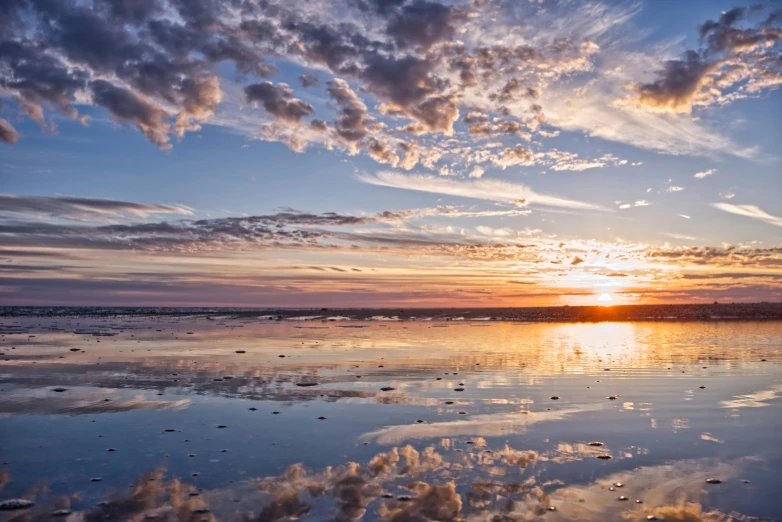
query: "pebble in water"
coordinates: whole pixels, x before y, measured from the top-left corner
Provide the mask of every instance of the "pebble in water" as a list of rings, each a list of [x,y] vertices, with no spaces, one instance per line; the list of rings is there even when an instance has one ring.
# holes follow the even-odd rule
[[[57,387],[58,388],[53,388],[52,391],[60,393],[63,392],[67,391],[67,388]]]
[[[446,401],[445,403],[446,405],[450,405],[454,404],[454,401]]]
[[[318,420],[326,420],[326,417],[325,416],[322,416],[318,417]]]
[[[417,422],[415,423],[424,423],[425,421],[420,419],[415,421]]]
[[[32,501],[25,499],[11,499],[0,502],[0,511],[10,511],[14,510],[27,509],[32,507],[35,505]]]
[[[316,386],[319,384],[315,382],[305,382],[303,383],[296,383],[296,386],[303,387],[309,387]]]
[[[98,477],[93,477],[95,478],[91,478],[91,482],[101,482],[102,479]]]
[[[454,392],[455,391],[459,392],[464,391],[464,388],[454,388]]]
[[[281,413],[278,411],[273,411],[272,414],[277,415]]]
[[[628,497],[622,495],[618,497],[618,500],[623,501],[627,501],[628,499]]]
[[[610,397],[606,397],[610,400],[615,400],[618,398],[615,396],[608,396]]]
[[[251,407],[250,406],[249,411],[257,411],[257,408],[253,407]]]
[[[108,448],[107,451],[110,452],[114,452],[117,450],[114,448]]]
[[[549,397],[553,400],[558,400],[561,398],[558,396],[551,396],[553,397]]]
[[[722,482],[722,480],[714,478],[710,478],[706,480],[707,485],[708,484],[721,484]]]
[[[379,389],[382,391],[392,391],[396,389],[392,387],[391,387],[383,387]]]
[[[612,459],[612,456],[610,455],[599,455],[595,458],[602,460],[608,460]]]
[[[235,353],[240,354],[244,354],[247,352],[244,350],[236,350]]]
[[[50,516],[54,517],[67,516],[71,514],[71,510],[69,509],[60,509],[50,512]]]
[[[218,425],[217,428],[222,429],[227,428],[227,426],[225,425]]]
[[[170,428],[168,429],[164,429],[164,432],[171,433],[169,432],[174,432],[177,430]]]
[[[604,443],[596,441],[588,443],[589,446],[592,446],[599,447],[604,445]]]
[[[620,488],[624,487],[624,484],[620,482],[618,482],[614,484],[615,487]]]

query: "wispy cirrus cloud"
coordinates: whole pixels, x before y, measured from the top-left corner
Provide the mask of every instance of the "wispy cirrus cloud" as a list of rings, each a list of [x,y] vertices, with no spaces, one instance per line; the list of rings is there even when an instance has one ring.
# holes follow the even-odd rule
[[[526,185],[493,179],[481,179],[460,180],[417,174],[404,174],[391,171],[382,171],[375,174],[362,174],[357,176],[359,180],[373,185],[410,190],[507,203],[518,206],[535,205],[562,207],[584,210],[605,210],[600,205],[536,193]]]
[[[61,196],[53,197],[0,194],[0,215],[5,214],[33,216],[41,216],[74,220],[97,219],[97,218],[112,219],[124,217],[143,218],[156,214],[166,214],[193,215],[193,209],[184,205],[174,204],[147,204],[108,199]]]
[[[782,227],[782,217],[779,217],[771,215],[754,205],[738,205],[719,202],[721,203],[712,203],[712,206],[726,212],[762,221],[772,225]]]

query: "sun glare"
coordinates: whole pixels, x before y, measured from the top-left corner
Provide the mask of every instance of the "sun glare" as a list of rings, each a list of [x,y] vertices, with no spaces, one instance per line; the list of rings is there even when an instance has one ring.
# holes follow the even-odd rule
[[[610,293],[601,293],[597,299],[598,303],[602,306],[610,306],[612,303],[613,299]]]

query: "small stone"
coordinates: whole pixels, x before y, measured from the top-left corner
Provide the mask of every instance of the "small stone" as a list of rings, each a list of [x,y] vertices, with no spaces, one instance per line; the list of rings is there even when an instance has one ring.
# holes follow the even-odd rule
[[[164,432],[168,433],[177,431],[174,429],[170,428],[168,429],[164,429]]]
[[[615,396],[608,396],[610,397],[606,397],[610,400],[615,400],[618,398]]]
[[[278,411],[273,411],[272,414],[277,415],[281,413]]]
[[[454,401],[446,401],[445,403],[446,405],[450,405],[454,404]]]
[[[699,389],[705,389],[705,386],[700,386]]]
[[[596,441],[588,443],[589,446],[592,446],[599,447],[604,445],[604,443]]]
[[[553,397],[549,397],[553,400],[558,400],[561,398],[558,396],[551,396]]]
[[[53,392],[57,392],[59,393],[67,391],[67,388],[57,387],[52,389]]]
[[[454,388],[454,391],[460,392],[464,391],[464,388]]]
[[[624,484],[619,482],[618,482],[614,484],[615,487],[620,488],[624,487]]]
[[[102,480],[102,479],[98,477],[91,478],[90,482],[101,482]]]
[[[249,411],[257,411],[257,408],[253,407],[251,407],[250,406]]]
[[[706,480],[707,485],[708,484],[721,484],[722,482],[722,480],[714,478],[710,478]]]
[[[391,387],[383,387],[379,389],[382,391],[392,391],[396,389],[392,387]]]
[[[296,383],[296,386],[303,387],[309,387],[316,386],[319,384],[315,382],[305,382],[303,383]]]
[[[628,499],[628,497],[622,495],[618,497],[618,500],[623,501],[627,501]]]
[[[634,501],[636,502],[634,503],[638,504],[642,504],[643,502],[642,500],[638,499]]]
[[[612,459],[612,456],[610,455],[598,455],[596,458],[600,460],[608,460]]]
[[[322,416],[318,417],[318,420],[326,420],[326,417],[325,416]]]
[[[424,423],[425,421],[420,419],[415,421],[417,422],[415,423]]]
[[[240,354],[244,354],[247,352],[244,350],[236,350],[235,353]]]
[[[227,428],[227,426],[225,425],[218,425],[217,428],[222,429]]]
[[[51,516],[55,517],[66,516],[70,515],[72,511],[70,509],[64,508],[66,509],[59,509],[51,512],[50,515]]]
[[[110,452],[114,452],[117,450],[114,448],[108,448],[107,451]]]
[[[556,507],[554,506],[548,506],[547,510],[550,511],[556,511]]]

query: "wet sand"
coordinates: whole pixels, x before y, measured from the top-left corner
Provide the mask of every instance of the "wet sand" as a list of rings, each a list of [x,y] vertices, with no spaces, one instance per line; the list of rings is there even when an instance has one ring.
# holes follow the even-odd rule
[[[3,317],[0,328],[0,520],[291,520],[485,521],[494,520],[744,520],[782,519],[782,471],[782,322],[737,320],[558,323],[513,320],[501,314],[417,313],[418,320],[392,320],[392,310],[359,317],[335,310],[297,311],[279,320],[268,312],[215,311],[167,315],[120,314],[115,310],[101,315]]]

